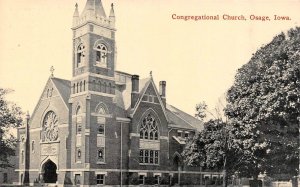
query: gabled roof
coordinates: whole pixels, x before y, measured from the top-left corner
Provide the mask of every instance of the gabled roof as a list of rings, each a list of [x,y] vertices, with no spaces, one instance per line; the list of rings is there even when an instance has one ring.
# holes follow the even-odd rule
[[[139,97],[136,104],[135,104],[134,108],[131,109],[130,114],[132,116],[134,115],[140,103],[141,102],[144,95],[150,84],[152,84],[155,92],[159,101],[161,107],[165,116],[166,120],[169,121],[168,118],[165,107],[162,101],[156,86],[153,80],[152,75],[151,75],[149,79],[150,80],[147,80],[144,87],[140,87],[142,88],[139,93]]]
[[[166,113],[166,116],[169,122],[169,127],[181,129],[197,130],[199,131],[203,129],[203,122],[186,113],[171,105],[167,104],[165,109]],[[116,89],[116,97],[115,99],[116,105],[122,108],[127,111],[128,116],[133,113],[138,104],[133,108],[135,109],[131,109],[131,92],[132,86],[131,81],[129,81],[124,84],[120,85],[118,85],[118,89]],[[149,78],[141,79],[139,81],[139,99],[140,101],[148,87],[153,80],[151,77],[147,77]],[[153,84],[154,88],[157,92],[157,89],[154,83]],[[119,74],[123,74],[123,72],[118,72]],[[158,97],[160,97],[159,94]]]
[[[62,79],[51,77],[47,80],[47,81],[40,97],[36,106],[35,107],[30,119],[31,120],[35,114],[37,109],[39,106],[41,102],[42,96],[43,98],[43,92],[44,94],[47,88],[47,85],[49,85],[51,81],[52,83],[57,90],[65,105],[68,110],[68,100],[70,96],[71,90],[71,86],[70,81]]]
[[[195,129],[199,131],[203,130],[203,122],[188,114],[171,105],[167,104],[166,109],[167,107],[167,114],[170,120],[170,126],[176,128],[182,128],[191,129],[195,130]]]
[[[167,119],[169,123],[169,127],[174,128],[183,129],[196,130],[201,131],[203,128],[203,122],[186,113],[171,105],[167,104],[166,103],[166,107],[162,106]],[[131,88],[132,90],[131,80],[125,83],[127,84],[116,85],[115,96],[113,100],[116,105],[113,112],[115,113],[117,117],[121,117],[125,118],[133,114],[135,110],[138,106],[138,101],[134,109],[131,109]],[[51,81],[59,93],[60,96],[64,102],[65,105],[68,109],[68,101],[70,97],[71,91],[71,82],[68,80],[52,77],[50,77],[47,82],[43,91],[43,94],[46,88],[50,81]],[[152,83],[155,91],[160,101],[160,104],[163,105],[160,96],[151,76],[147,78],[139,80],[139,102],[145,93],[150,84]],[[34,114],[36,109],[39,105],[42,95],[41,96],[38,103],[33,113]]]
[[[57,78],[52,77],[54,78],[51,78],[52,81],[56,87],[62,98],[66,105],[68,106],[68,102],[71,92],[71,82],[67,80],[63,79]]]

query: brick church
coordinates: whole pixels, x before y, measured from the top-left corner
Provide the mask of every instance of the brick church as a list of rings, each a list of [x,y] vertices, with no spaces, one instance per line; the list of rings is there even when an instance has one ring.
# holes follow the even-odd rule
[[[105,12],[101,0],[87,0],[84,10],[79,14],[77,4],[73,18],[73,47],[72,80],[66,80],[54,77],[53,73],[48,80],[32,115],[27,117],[27,125],[18,129],[18,136],[19,142],[17,150],[18,159],[17,164],[17,183],[33,185],[38,184],[48,184],[61,186],[74,185],[88,186],[109,185],[142,185],[199,184],[202,178],[209,177],[221,178],[221,173],[204,172],[198,167],[189,167],[184,164],[181,156],[186,140],[202,129],[202,122],[166,102],[166,81],[160,81],[158,88],[154,82],[151,73],[148,78],[140,79],[138,75],[133,75],[115,70],[116,58],[115,35],[115,17],[113,4],[107,17]]]

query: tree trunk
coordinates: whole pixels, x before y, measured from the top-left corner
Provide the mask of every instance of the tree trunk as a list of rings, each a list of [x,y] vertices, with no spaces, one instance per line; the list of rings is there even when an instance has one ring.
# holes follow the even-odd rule
[[[223,168],[223,187],[227,187],[227,181],[228,183],[227,176],[227,168],[226,170],[227,162],[227,158],[225,155],[224,159]]]
[[[227,181],[228,183],[227,176],[227,172],[225,168],[223,171],[223,187],[227,187]]]

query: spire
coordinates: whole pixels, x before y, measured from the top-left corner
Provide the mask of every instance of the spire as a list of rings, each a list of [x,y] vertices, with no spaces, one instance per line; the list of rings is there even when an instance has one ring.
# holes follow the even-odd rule
[[[106,14],[103,7],[102,2],[101,0],[95,0],[95,13],[101,16],[106,17]]]
[[[114,6],[112,2],[111,7],[109,18],[114,18],[115,16],[114,10]]]
[[[115,27],[115,19],[114,6],[112,2],[111,7],[109,18],[110,21],[112,26]]]
[[[73,18],[73,28],[80,25],[84,25],[86,22],[91,21],[101,25],[110,26],[108,27],[114,28],[115,19],[114,17],[114,13],[113,6],[111,12],[110,17],[107,17],[101,0],[86,0],[86,4],[81,14],[77,18],[78,13],[78,9],[76,4],[76,9]]]
[[[95,4],[94,0],[87,0],[85,7],[82,13],[82,15],[84,15],[88,13],[89,12],[93,12],[94,10],[94,4]]]
[[[83,11],[83,12],[86,11],[90,10],[94,10],[94,0],[87,0],[85,7]]]
[[[73,16],[73,26],[75,26],[79,19],[79,13],[78,9],[78,5],[76,2],[75,6],[75,10]]]

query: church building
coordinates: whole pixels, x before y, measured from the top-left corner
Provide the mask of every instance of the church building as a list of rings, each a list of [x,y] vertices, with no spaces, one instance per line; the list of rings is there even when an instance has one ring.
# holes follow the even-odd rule
[[[51,75],[48,80],[37,104],[31,116],[27,115],[27,124],[18,129],[18,137],[19,141],[17,151],[18,158],[16,171],[18,184],[40,185],[45,184],[60,186],[77,185],[83,186],[120,185],[147,185],[198,184],[207,177],[221,179],[222,174],[217,172],[204,172],[198,167],[189,167],[184,164],[181,154],[187,139],[192,137],[203,128],[203,123],[190,115],[167,103],[166,81],[160,81],[158,87],[154,83],[151,73],[147,78],[140,79],[138,75],[134,75],[116,70],[115,16],[113,4],[107,17],[105,12],[101,0],[87,0],[84,10],[79,14],[77,5],[74,13],[72,30],[73,34],[73,49],[72,76],[71,80],[65,80]]]

